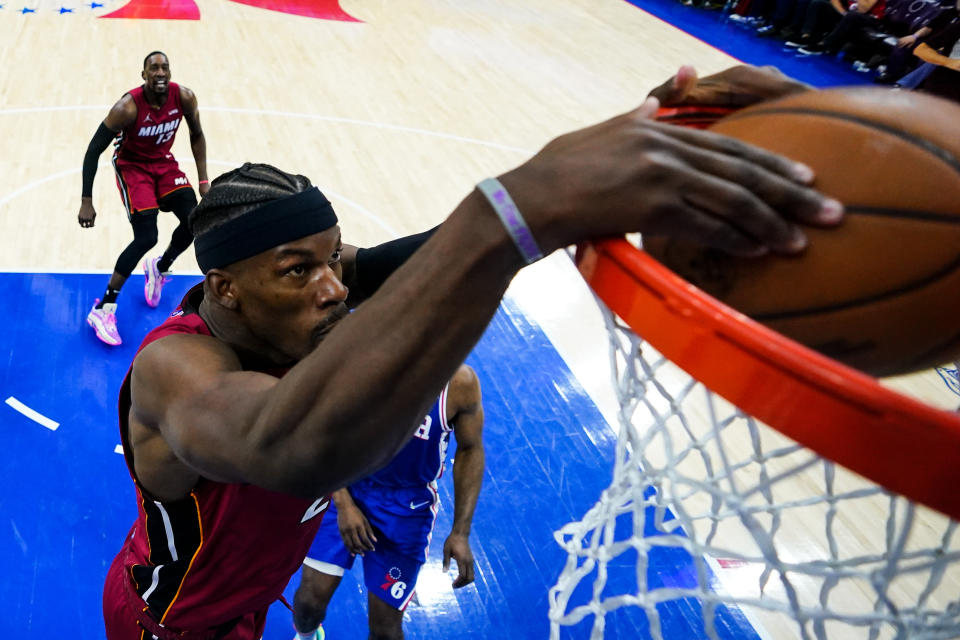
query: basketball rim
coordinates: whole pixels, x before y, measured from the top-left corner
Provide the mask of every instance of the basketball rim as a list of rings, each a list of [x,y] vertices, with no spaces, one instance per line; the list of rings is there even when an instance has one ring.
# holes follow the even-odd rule
[[[818,353],[758,323],[704,293],[622,238],[579,245],[576,258],[579,270],[597,296],[635,332],[668,359],[732,404],[802,445],[900,495],[960,520],[960,464],[960,414],[931,407],[879,384],[876,379]]]

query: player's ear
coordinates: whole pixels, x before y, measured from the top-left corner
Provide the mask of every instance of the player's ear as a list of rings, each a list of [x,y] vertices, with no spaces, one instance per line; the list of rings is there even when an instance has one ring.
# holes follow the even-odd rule
[[[205,274],[205,295],[209,295],[210,301],[228,309],[235,310],[239,308],[239,301],[236,294],[233,275],[228,271],[217,269],[212,269]]]
[[[145,82],[147,79],[146,72],[146,68],[141,71],[141,77]]]

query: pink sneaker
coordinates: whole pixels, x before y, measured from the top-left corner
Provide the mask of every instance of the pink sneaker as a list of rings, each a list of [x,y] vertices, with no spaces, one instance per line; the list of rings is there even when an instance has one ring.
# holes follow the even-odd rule
[[[95,308],[99,303],[99,299],[97,299],[94,306],[89,313],[87,317],[87,322],[94,330],[98,338],[103,342],[112,346],[122,345],[122,341],[117,329],[115,312],[117,307],[116,303],[111,303],[104,304],[102,308]]]
[[[149,306],[154,308],[158,306],[161,298],[161,292],[163,285],[170,279],[158,271],[157,266],[160,256],[151,260],[147,259],[144,263],[145,285],[144,293],[146,301]]]

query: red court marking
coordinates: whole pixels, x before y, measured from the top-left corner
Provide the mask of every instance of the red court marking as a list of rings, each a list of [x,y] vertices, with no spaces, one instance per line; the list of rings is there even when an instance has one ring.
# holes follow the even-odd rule
[[[747,561],[736,559],[717,558],[716,561],[719,566],[724,569],[733,569],[751,565],[751,564],[759,566],[760,563],[752,563]]]
[[[194,0],[131,0],[130,2],[114,12],[100,17],[105,18],[146,19],[200,20],[200,12]],[[350,22],[361,22],[341,9],[338,0],[228,0],[237,3],[287,14],[320,19]]]
[[[350,22],[361,22],[343,11],[339,5],[339,0],[229,0],[237,3],[283,13],[300,16],[320,19]]]
[[[101,18],[147,19],[194,20],[200,20],[200,13],[199,9],[193,0],[133,0],[114,12],[101,16]]]

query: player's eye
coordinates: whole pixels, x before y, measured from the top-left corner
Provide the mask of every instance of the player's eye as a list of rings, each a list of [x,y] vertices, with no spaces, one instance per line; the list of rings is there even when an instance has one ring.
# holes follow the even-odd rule
[[[333,253],[328,261],[329,266],[333,266],[341,262],[342,255],[342,248],[338,249]]]

